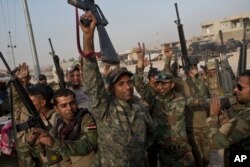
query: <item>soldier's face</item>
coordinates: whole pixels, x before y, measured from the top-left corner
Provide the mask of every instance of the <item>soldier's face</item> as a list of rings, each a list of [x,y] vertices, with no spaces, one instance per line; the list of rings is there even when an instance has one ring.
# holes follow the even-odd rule
[[[238,78],[237,84],[234,90],[234,91],[236,94],[237,101],[241,103],[249,103],[250,101],[250,85],[249,80],[250,78],[246,76],[242,76]]]
[[[171,91],[174,87],[174,82],[157,82],[157,92],[161,94],[161,95],[165,95],[169,93],[170,91],[171,93]]]
[[[77,86],[81,84],[81,82],[80,71],[75,70],[73,71],[72,72],[68,74],[68,79],[72,84],[73,86]]]
[[[77,109],[77,105],[75,99],[73,95],[68,95],[70,96],[61,96],[56,98],[57,103],[55,107],[55,110],[62,116],[63,120],[67,123],[71,121],[75,118],[75,113]]]
[[[131,79],[131,77],[129,77],[129,76],[125,74],[126,75],[121,75],[118,79],[118,81],[114,84],[113,91],[114,95],[118,98],[122,100],[128,101],[133,99],[133,83]]]
[[[42,96],[38,95],[33,95],[31,96],[32,95],[29,96],[31,100],[36,108],[36,109],[39,113],[43,107],[44,108],[46,104],[46,101]]]

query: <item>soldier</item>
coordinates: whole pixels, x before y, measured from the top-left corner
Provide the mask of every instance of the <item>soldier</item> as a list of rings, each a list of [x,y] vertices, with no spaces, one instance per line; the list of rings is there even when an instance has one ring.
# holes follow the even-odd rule
[[[189,141],[192,147],[192,151],[195,159],[196,166],[202,167],[204,166],[208,166],[209,162],[209,152],[210,154],[209,146],[206,123],[205,124],[208,113],[207,109],[203,106],[190,106],[192,105],[188,106],[187,110],[189,110],[186,114],[187,133],[188,135]],[[189,61],[191,66],[187,75],[187,77],[184,86],[184,92],[185,96],[190,97],[190,96],[198,98],[202,98],[207,99],[210,95],[208,89],[199,73],[197,66],[199,62],[199,61],[198,57],[194,56],[189,56]]]
[[[55,151],[64,157],[64,164],[60,163],[61,166],[66,166],[71,164],[75,167],[80,167],[83,163],[85,167],[90,167],[93,161],[94,157],[94,152],[96,148],[97,144],[97,138],[96,125],[94,120],[92,116],[87,109],[82,108],[78,108],[76,103],[75,94],[71,90],[67,89],[59,89],[55,94],[53,98],[54,106],[58,114],[55,120],[54,127],[51,133],[46,132],[41,129],[35,129],[34,132],[39,133],[38,141],[46,146],[46,148],[52,151]],[[69,157],[70,159],[71,162],[69,162]]]
[[[39,74],[38,79],[37,85],[38,84],[46,84],[47,86],[47,77],[43,74]]]
[[[148,81],[149,86],[155,90],[156,88],[156,81],[155,77],[159,72],[160,71],[156,68],[152,68],[154,67],[150,68],[150,70],[148,72],[148,77],[147,75],[148,79],[149,83]]]
[[[215,62],[209,61],[208,63],[207,61],[205,68],[206,66],[206,74],[207,72],[206,79],[206,84],[209,90],[210,95],[213,96],[222,96],[224,95],[223,91],[220,86],[219,79],[216,73],[217,73],[216,68]]]
[[[103,80],[100,73],[94,51],[94,43],[93,38],[96,25],[96,20],[94,16],[90,11],[81,16],[81,19],[88,19],[92,21],[88,27],[81,25],[84,34],[83,39],[84,43],[83,50],[83,70],[84,86],[86,86],[89,97],[93,115],[96,119],[98,135],[98,148],[96,162],[96,166],[108,167],[127,166],[145,167],[146,141],[146,134],[152,122],[151,118],[148,112],[140,102],[133,99],[133,82],[131,78],[133,74],[125,68],[120,68],[110,72],[107,79],[109,85],[108,89],[109,93],[105,89]]]
[[[66,76],[68,83],[67,89],[68,88],[70,89],[75,93],[76,97],[77,105],[81,108],[85,108],[89,109],[89,98],[86,94],[85,92],[86,92],[85,88],[82,86],[82,82],[83,82],[80,75],[80,63],[74,63],[68,68],[67,68],[66,72]]]
[[[53,92],[48,91],[48,85],[40,84],[27,88],[27,91],[31,100],[36,108],[37,111],[44,122],[45,125],[52,128],[54,120],[55,116],[55,112],[52,108],[50,101],[52,99],[53,93]],[[40,153],[44,148],[41,147],[41,145],[37,145],[31,144],[32,142],[30,136],[32,136],[33,132],[29,130],[25,132],[18,132],[17,137],[18,139],[17,148],[18,146],[19,156],[20,157],[24,166],[28,166],[45,165],[47,161],[44,154],[39,155],[41,154]],[[25,117],[29,117],[29,114],[24,106],[22,106],[20,115],[20,119],[15,120],[20,123],[22,122],[22,123],[26,122]],[[37,139],[33,138],[31,138],[35,141]]]
[[[210,103],[210,117],[206,120],[210,130],[209,136],[210,140],[210,146],[212,149],[225,148],[229,149],[229,153],[234,153],[238,151],[250,151],[250,135],[249,137],[250,131],[250,70],[247,70],[239,76],[234,92],[235,92],[237,101],[239,105],[235,110],[235,115],[228,121],[219,127],[218,126],[219,124],[218,119],[218,115],[220,115],[221,109],[221,104],[219,98],[213,98]],[[226,162],[225,166],[229,165],[228,164],[229,156],[226,157]]]
[[[218,71],[217,71],[215,62],[209,61],[205,63],[205,69],[204,69],[206,74],[205,77],[205,83],[209,90],[211,97],[222,96],[224,95],[224,92],[221,86],[218,74]],[[214,150],[210,149],[210,166],[217,166],[215,165],[223,166],[224,156],[224,149]],[[227,117],[226,113],[222,113],[224,114],[221,114],[220,119],[224,121],[226,120],[225,117]],[[220,122],[221,124],[223,123],[221,122]]]
[[[193,98],[185,98],[179,94],[175,92],[174,87],[175,84],[173,75],[169,73],[163,71],[158,74],[156,78],[157,84],[157,92],[152,93],[145,85],[143,81],[143,72],[144,68],[143,64],[144,54],[144,46],[140,53],[137,54],[138,58],[138,62],[134,79],[135,86],[137,90],[146,101],[150,104],[151,112],[154,121],[157,125],[156,136],[157,142],[159,146],[159,159],[162,166],[194,166],[194,160],[188,140],[186,130],[185,118],[186,106],[200,106],[204,104],[203,99]]]

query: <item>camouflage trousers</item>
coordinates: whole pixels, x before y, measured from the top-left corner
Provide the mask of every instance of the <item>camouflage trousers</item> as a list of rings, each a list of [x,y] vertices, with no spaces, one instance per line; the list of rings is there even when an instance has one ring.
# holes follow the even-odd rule
[[[205,167],[209,165],[210,153],[209,144],[209,140],[208,135],[207,128],[188,128],[187,131],[189,141],[192,148],[192,152],[194,156],[195,161],[195,165],[199,167]]]
[[[173,146],[175,147],[170,146],[168,147],[164,146],[164,147],[159,146],[159,155],[160,167],[194,167],[194,158],[191,149],[190,145],[187,143],[184,144],[179,146]]]

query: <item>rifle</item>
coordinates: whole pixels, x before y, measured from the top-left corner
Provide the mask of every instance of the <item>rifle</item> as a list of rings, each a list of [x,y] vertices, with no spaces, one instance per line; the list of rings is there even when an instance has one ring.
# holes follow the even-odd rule
[[[219,34],[221,42],[221,50],[222,56],[220,62],[220,67],[221,67],[219,75],[220,75],[220,84],[223,89],[225,93],[232,93],[233,91],[235,78],[236,78],[230,65],[228,61],[228,59],[226,55],[226,51],[225,46],[223,40],[223,35],[221,30],[220,29]]]
[[[46,126],[41,118],[29,96],[27,92],[20,82],[18,78],[15,75],[14,71],[11,71],[10,67],[9,66],[1,52],[0,51],[0,56],[10,76],[11,82],[15,88],[17,92],[22,99],[22,101],[25,107],[31,116],[27,121],[23,123],[15,124],[14,114],[12,117],[13,125],[17,125],[13,128],[17,128],[14,130],[17,132],[26,131],[34,127],[43,129],[46,131],[47,131],[52,128],[50,123],[48,123],[48,126]],[[46,153],[47,152],[51,153],[49,154],[50,156],[48,160],[48,165],[52,165],[57,163],[61,161],[62,159],[62,157],[55,152],[46,149]],[[27,143],[32,147],[35,145],[36,139],[35,139],[30,142]]]
[[[238,76],[243,73],[246,69],[247,55],[247,47],[250,42],[250,40],[246,40],[246,29],[247,25],[249,22],[249,18],[244,18],[243,21],[243,38],[241,43],[240,41],[240,54],[238,62],[238,66],[237,75]]]
[[[56,70],[57,76],[58,74],[59,81],[59,85],[60,89],[61,89],[65,88],[64,75],[62,70],[60,66],[60,60],[58,56],[56,55],[54,50],[53,47],[52,43],[50,38],[48,39],[50,44],[51,49],[52,51],[48,54],[52,55],[53,60]]]
[[[150,69],[154,68],[153,67],[152,60],[151,59],[151,55],[149,51],[149,57]]]
[[[177,3],[175,3],[175,7],[177,16],[177,20],[175,20],[175,22],[177,25],[178,32],[179,36],[179,39],[181,47],[182,54],[181,59],[182,57],[182,63],[183,69],[187,74],[190,69],[190,65],[191,67],[188,57],[188,53],[186,43],[183,27],[183,26],[180,21],[181,21],[179,17],[179,15]]]
[[[101,58],[103,62],[111,64],[119,64],[120,61],[111,41],[109,37],[105,28],[105,27],[108,23],[108,22],[102,12],[98,5],[95,4],[94,0],[68,0],[68,3],[72,5],[85,11],[91,11],[94,15],[97,21],[97,29],[99,36],[99,41],[101,53]],[[84,26],[89,26],[89,25],[91,21],[87,19],[82,19],[81,22]],[[79,50],[80,54],[83,51]]]

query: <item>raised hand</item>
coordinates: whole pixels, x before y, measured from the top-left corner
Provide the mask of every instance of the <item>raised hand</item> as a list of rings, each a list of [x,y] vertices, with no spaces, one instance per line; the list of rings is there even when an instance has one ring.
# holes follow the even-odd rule
[[[138,41],[138,48],[136,49],[136,53],[138,60],[137,66],[140,68],[143,68],[144,66],[145,51],[145,46],[143,42],[141,47],[141,45]]]
[[[172,48],[170,47],[166,47],[164,50],[164,54],[166,58],[171,59],[173,54]]]
[[[19,69],[16,73],[15,75],[16,75],[18,79],[22,79],[28,77],[29,77],[29,66],[25,63],[21,63],[23,64],[19,64]]]

